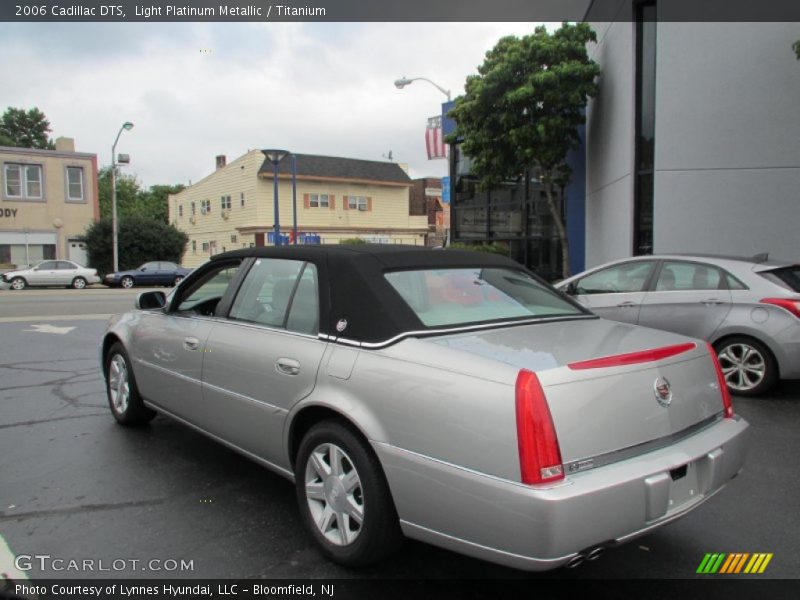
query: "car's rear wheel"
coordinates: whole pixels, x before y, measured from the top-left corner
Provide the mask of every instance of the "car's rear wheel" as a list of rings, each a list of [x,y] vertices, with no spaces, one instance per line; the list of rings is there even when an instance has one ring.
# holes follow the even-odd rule
[[[338,563],[349,566],[363,566],[377,562],[395,550],[402,539],[397,514],[382,470],[377,458],[367,444],[344,424],[334,421],[323,421],[310,429],[301,442],[295,466],[296,492],[300,510],[305,525],[326,556]]]
[[[124,276],[120,281],[121,288],[122,287],[128,289],[134,287],[134,283],[135,283],[133,278],[129,276]]]
[[[82,277],[75,277],[72,282],[71,287],[75,289],[84,289],[87,285],[87,280]]]
[[[21,290],[27,287],[27,282],[21,277],[16,277],[11,280],[10,285],[13,290]]]
[[[762,343],[752,338],[745,336],[735,336],[723,340],[715,345],[722,371],[729,389],[734,394],[742,396],[757,396],[765,393],[774,386],[778,379],[778,369],[776,360],[769,349]]]
[[[142,425],[153,419],[156,413],[145,406],[139,393],[126,351],[120,342],[116,342],[110,349],[106,358],[106,390],[112,414],[120,424],[128,426]]]

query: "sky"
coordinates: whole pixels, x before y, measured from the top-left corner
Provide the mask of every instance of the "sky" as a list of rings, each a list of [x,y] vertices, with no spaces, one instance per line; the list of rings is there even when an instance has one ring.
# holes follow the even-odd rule
[[[475,73],[485,54],[502,36],[530,34],[535,23],[4,23],[0,27],[5,59],[0,64],[0,109],[38,107],[48,116],[54,137],[74,137],[77,151],[98,154],[100,166],[110,164],[112,143],[123,122],[132,121],[136,127],[122,136],[116,150],[132,157],[127,171],[136,175],[144,186],[196,182],[214,170],[214,156],[224,153],[230,161],[253,148],[282,148],[293,152],[379,160],[391,150],[394,161],[409,164],[411,177],[442,176],[447,173],[446,160],[427,160],[423,135],[428,117],[440,114],[445,95],[422,80],[398,91],[392,83],[401,76],[429,78],[456,96],[462,93],[466,76]]]

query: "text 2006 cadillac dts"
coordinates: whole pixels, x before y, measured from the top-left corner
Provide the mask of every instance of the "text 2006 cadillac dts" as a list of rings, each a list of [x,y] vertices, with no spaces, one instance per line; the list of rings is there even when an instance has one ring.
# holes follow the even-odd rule
[[[702,341],[598,318],[509,259],[482,253],[368,246],[250,248],[217,255],[186,278],[167,299],[161,291],[141,294],[135,311],[112,319],[102,340],[101,357],[112,415],[123,425],[145,424],[158,412],[176,418],[294,481],[301,513],[308,529],[327,557],[347,565],[365,565],[386,556],[406,536],[518,569],[541,570],[574,564],[682,516],[721,490],[743,467],[747,423],[735,414],[715,356]]]

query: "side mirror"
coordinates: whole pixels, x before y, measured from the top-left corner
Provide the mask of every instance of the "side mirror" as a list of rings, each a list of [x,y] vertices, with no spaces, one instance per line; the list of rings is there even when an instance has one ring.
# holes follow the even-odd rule
[[[567,285],[564,291],[567,294],[572,296],[576,295],[577,287],[576,282],[571,282],[571,283]]]
[[[139,310],[154,310],[162,308],[166,305],[166,295],[161,291],[149,291],[139,294],[135,301],[135,308]]]

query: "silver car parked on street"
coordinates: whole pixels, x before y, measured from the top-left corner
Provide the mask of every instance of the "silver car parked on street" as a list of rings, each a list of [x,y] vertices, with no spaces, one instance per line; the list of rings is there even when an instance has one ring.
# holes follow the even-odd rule
[[[85,267],[68,260],[45,260],[30,268],[16,269],[2,274],[2,281],[8,284],[12,290],[21,290],[30,286],[53,286],[70,287],[76,289],[82,289],[89,285],[99,283],[100,279],[95,269]]]
[[[800,379],[800,265],[788,261],[770,260],[765,254],[750,258],[679,254],[635,257],[607,263],[562,281],[555,287],[574,297],[594,313],[605,318],[674,332],[706,340],[715,348],[728,386],[732,392],[746,397],[765,394],[779,379]]]
[[[680,518],[719,492],[743,468],[748,423],[735,414],[714,352],[698,339],[600,319],[511,260],[485,253],[367,245],[248,248],[218,255],[186,277],[169,296],[151,291],[138,296],[137,310],[111,319],[99,348],[111,412],[122,425],[144,425],[160,412],[196,429],[293,481],[304,525],[326,556],[348,566],[366,565],[388,555],[405,536],[522,570],[545,570],[595,559],[605,550]]]

